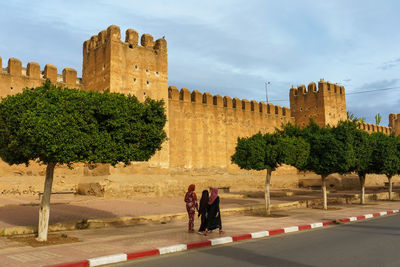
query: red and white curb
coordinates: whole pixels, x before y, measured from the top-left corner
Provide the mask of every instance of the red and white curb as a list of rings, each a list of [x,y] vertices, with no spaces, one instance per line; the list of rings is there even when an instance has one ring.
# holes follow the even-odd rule
[[[266,231],[262,231],[229,237],[214,238],[202,241],[185,244],[178,244],[170,246],[162,247],[155,249],[130,253],[123,253],[88,259],[83,261],[47,266],[48,267],[85,267],[98,266],[115,263],[151,256],[167,254],[199,248],[224,244],[243,240],[261,238],[275,235],[288,233],[318,228],[334,224],[338,222],[344,223],[367,219],[382,216],[399,213],[399,210],[390,210],[381,212],[362,215],[354,217],[343,218],[336,221],[332,221],[318,222],[304,225],[294,226],[277,229]]]

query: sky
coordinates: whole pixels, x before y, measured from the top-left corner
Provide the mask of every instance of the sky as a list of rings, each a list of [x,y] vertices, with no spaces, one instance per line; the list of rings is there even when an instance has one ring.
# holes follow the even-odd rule
[[[274,1],[264,0],[162,1],[104,0],[100,1],[76,0],[63,1],[53,0],[29,1],[9,0],[0,2],[0,54],[5,69],[9,58],[16,57],[22,61],[23,66],[32,61],[38,62],[42,68],[47,64],[55,64],[60,74],[63,68],[75,68],[81,78],[82,62],[82,45],[84,41],[113,24],[120,27],[123,40],[126,28],[136,29],[140,34],[149,33],[157,39],[164,36],[168,43],[169,85],[207,92],[250,100],[266,101],[265,82],[269,82],[268,95],[270,103],[289,107],[289,90],[292,85],[297,86],[322,79],[344,85],[346,90],[347,109],[359,117],[365,117],[368,123],[375,123],[374,117],[378,112],[382,117],[381,125],[387,126],[389,113],[400,113],[400,1],[393,0],[369,1],[313,0],[286,0]]]

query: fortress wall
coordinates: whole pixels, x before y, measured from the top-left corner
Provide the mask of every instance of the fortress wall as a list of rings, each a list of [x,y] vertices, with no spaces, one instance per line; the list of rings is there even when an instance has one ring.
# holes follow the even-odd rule
[[[258,132],[273,132],[275,128],[279,128],[282,123],[293,122],[289,109],[261,102],[249,101],[245,99],[231,98],[227,96],[223,97],[219,95],[213,96],[207,92],[203,94],[196,90],[192,92],[183,87],[180,91],[175,87],[171,86],[168,91],[169,103],[169,122],[170,164],[171,168],[177,167],[187,169],[191,168],[196,169],[218,168],[223,169],[234,170],[238,168],[231,164],[231,156],[234,152],[238,137],[245,137],[250,136]]]
[[[8,95],[16,94],[22,92],[22,89],[27,87],[32,88],[42,85],[46,78],[60,86],[66,86],[72,88],[82,89],[83,85],[81,79],[77,78],[77,74],[76,70],[69,68],[63,69],[62,74],[57,74],[57,69],[54,65],[48,64],[45,67],[41,72],[40,65],[35,62],[29,62],[26,68],[23,68],[20,60],[15,58],[11,58],[8,60],[8,64],[6,68],[2,68],[2,61],[0,57],[0,97],[4,97]]]
[[[297,125],[304,126],[308,124],[310,118],[313,118],[316,123],[321,126],[324,126],[328,124],[335,125],[341,120],[347,119],[345,96],[345,91],[343,86],[342,86],[321,80],[318,83],[318,91],[314,82],[309,83],[308,87],[301,85],[297,87],[292,87],[289,94],[291,111]]]
[[[391,113],[389,116],[389,126],[393,132],[396,136],[400,135],[400,113],[394,114],[395,113]]]
[[[359,125],[359,128],[366,131],[367,132],[371,134],[372,133],[377,132],[381,132],[387,135],[389,135],[391,133],[391,129],[388,127],[377,125],[365,123],[363,123]]]

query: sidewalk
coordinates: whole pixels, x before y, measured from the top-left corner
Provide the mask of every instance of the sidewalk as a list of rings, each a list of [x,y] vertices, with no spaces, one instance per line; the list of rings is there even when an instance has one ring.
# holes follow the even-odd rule
[[[206,237],[196,234],[187,234],[187,223],[183,221],[175,221],[165,224],[155,224],[139,225],[130,227],[82,230],[78,231],[65,231],[66,235],[78,238],[81,242],[59,245],[33,248],[4,238],[0,238],[0,266],[42,266],[63,263],[81,261],[86,259],[122,253],[129,253],[180,244],[203,241],[213,238],[222,237],[217,233],[213,233]],[[317,209],[305,208],[280,211],[275,211],[273,217],[263,217],[255,215],[238,215],[222,216],[225,233],[221,236],[230,236],[294,226],[334,220],[341,218],[349,217],[389,210],[398,209],[399,202],[382,201],[363,206],[353,205],[334,210],[324,211]],[[195,226],[199,227],[199,220],[195,220]]]
[[[220,237],[219,233],[212,233],[207,237],[196,234],[187,234],[187,220],[176,220],[168,222],[158,222],[119,228],[90,229],[84,230],[62,231],[69,236],[78,238],[81,242],[34,248],[24,244],[4,238],[0,238],[0,266],[39,266],[78,261],[86,259],[121,253],[130,253],[178,244],[196,242]],[[345,217],[349,217],[395,209],[399,209],[399,202],[379,201],[381,202],[370,202],[366,205],[329,205],[337,209],[325,211],[319,209],[303,208],[273,211],[273,217],[263,217],[256,211],[249,211],[245,213],[228,215],[222,210],[223,225],[225,232],[224,236],[247,234],[253,232],[269,230],[324,221],[330,221]],[[90,198],[80,196],[74,197],[75,202],[71,201],[71,197],[64,197],[52,198],[53,202],[64,203],[53,205],[50,216],[52,221],[80,219],[84,216],[98,216],[112,218],[116,216],[129,216],[162,214],[168,212],[185,212],[182,198],[144,199],[128,199],[123,200]],[[18,203],[9,203],[13,201],[2,199],[0,210],[0,226],[8,226],[36,224],[38,206],[33,206],[35,199],[23,199],[19,198]],[[224,210],[262,204],[264,199],[242,198],[226,198],[221,195],[221,208]],[[291,202],[295,196],[291,196],[289,201],[285,197],[274,199],[273,203],[278,204]],[[315,199],[319,194],[307,196]],[[195,227],[199,226],[198,218],[195,222]],[[4,207],[6,200],[8,204]]]

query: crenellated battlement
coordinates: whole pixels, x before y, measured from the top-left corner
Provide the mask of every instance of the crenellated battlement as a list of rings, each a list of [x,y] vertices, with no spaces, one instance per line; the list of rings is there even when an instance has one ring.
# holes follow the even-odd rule
[[[254,100],[250,101],[246,99],[232,98],[228,96],[223,97],[219,95],[214,96],[207,92],[202,93],[197,90],[190,92],[187,88],[183,88],[179,91],[175,86],[169,86],[168,91],[168,97],[170,100],[198,104],[202,104],[211,106],[224,108],[228,108],[245,111],[253,112],[257,112],[266,114],[280,116],[290,118],[291,114],[290,109],[286,107],[282,107],[278,105],[274,105],[270,103],[258,102]]]
[[[384,133],[384,134],[388,135],[391,133],[391,129],[388,127],[373,124],[365,123],[360,123],[359,125],[359,129],[363,130],[369,133],[380,132]]]
[[[2,60],[0,56],[0,67],[2,75],[8,75],[16,77],[27,77],[30,79],[39,79],[43,80],[48,79],[54,83],[61,83],[71,85],[82,85],[82,79],[77,77],[77,71],[71,68],[67,68],[63,69],[62,73],[58,75],[56,66],[50,64],[46,64],[43,70],[40,69],[40,65],[36,62],[29,62],[26,67],[27,68],[22,67],[22,64],[20,60],[16,58],[10,58],[8,61],[8,65],[6,68],[2,68]]]
[[[167,53],[167,41],[163,38],[157,39],[155,42],[152,35],[148,34],[143,34],[140,39],[140,46],[139,43],[139,35],[137,31],[132,29],[126,30],[125,35],[125,42],[121,42],[121,36],[120,27],[115,25],[111,25],[105,30],[99,31],[98,35],[94,35],[88,40],[83,43],[83,53],[85,54],[104,46],[106,44],[113,41],[123,43],[130,48],[133,49],[139,46],[143,48],[152,49],[157,52]]]
[[[290,97],[306,96],[310,95],[315,96],[315,94],[330,94],[345,95],[345,90],[344,86],[343,86],[329,82],[327,82],[321,79],[318,83],[318,90],[315,82],[310,82],[307,87],[304,84],[297,87],[293,86],[290,90],[290,94],[289,92]]]
[[[304,84],[297,87],[292,87],[289,92],[291,110],[297,124],[301,126],[307,125],[310,118],[313,118],[318,125],[323,126],[328,124],[333,125],[337,124],[338,121],[347,119],[345,96],[345,91],[344,86],[325,81],[321,79],[318,83],[318,88],[315,82],[309,83],[307,87]]]
[[[41,70],[40,65],[36,62],[29,62],[26,67],[22,67],[22,62],[16,58],[10,58],[8,61],[7,67],[3,68],[2,65],[2,60],[0,56],[0,96],[5,96],[9,94],[14,94],[22,91],[23,88],[30,87],[36,87],[42,85],[45,80],[48,79],[53,83],[72,88],[83,88],[83,84],[82,79],[77,77],[77,70],[70,68],[63,69],[61,74],[57,74],[57,68],[51,64],[46,64],[43,70]]]

